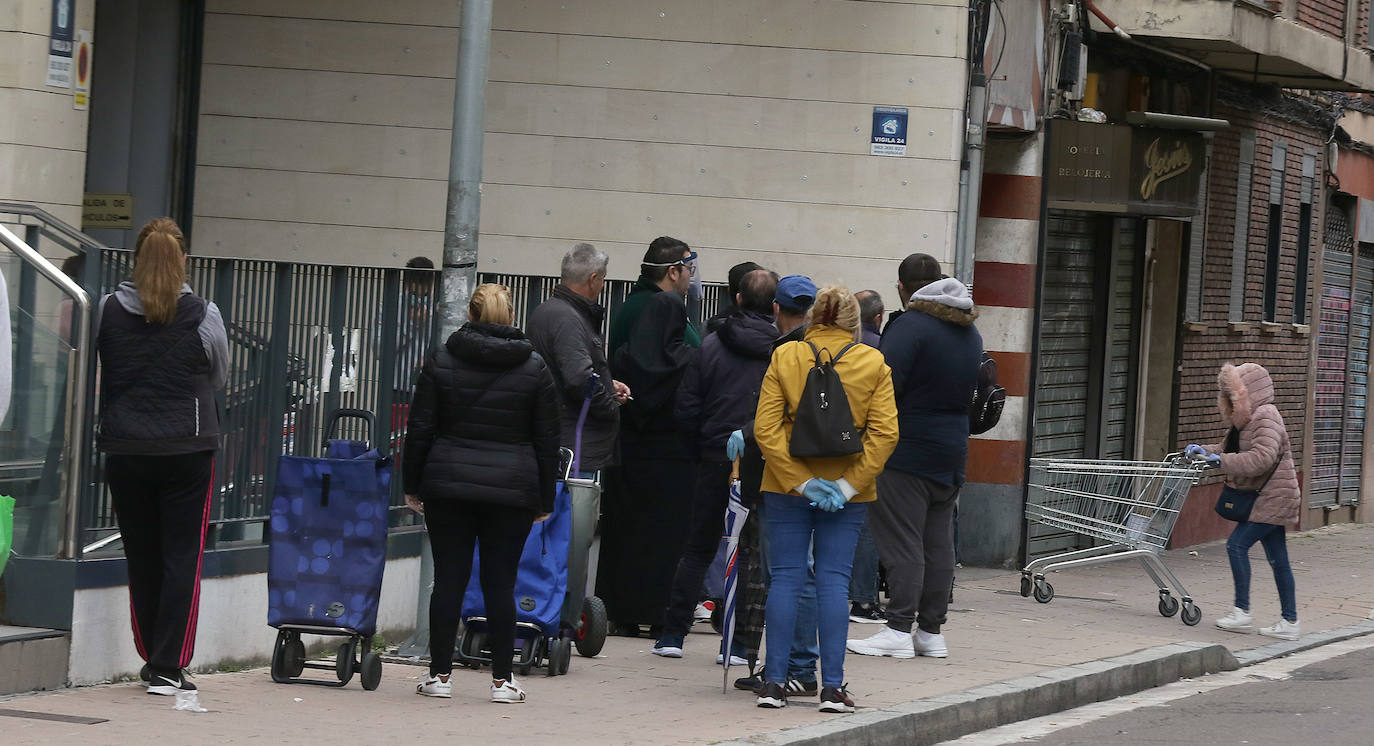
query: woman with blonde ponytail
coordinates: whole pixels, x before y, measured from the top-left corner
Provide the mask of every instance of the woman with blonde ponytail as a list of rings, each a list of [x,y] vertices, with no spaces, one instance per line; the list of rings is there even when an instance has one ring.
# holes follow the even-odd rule
[[[183,674],[194,653],[202,553],[210,506],[214,454],[219,446],[219,414],[214,393],[225,386],[228,354],[225,328],[218,307],[193,293],[186,281],[187,242],[177,224],[167,217],[151,220],[139,233],[134,254],[133,279],[102,298],[98,317],[97,348],[102,367],[97,447],[106,454],[105,470],[127,558],[134,642],[145,665],[150,694],[172,695],[197,689]]]
[[[759,707],[778,708],[787,705],[788,660],[798,615],[798,601],[807,576],[808,554],[814,556],[821,676],[820,711],[853,712],[856,705],[844,687],[844,664],[849,608],[848,591],[856,543],[870,505],[876,498],[875,480],[899,440],[891,374],[881,352],[859,342],[861,331],[859,304],[847,288],[834,286],[822,288],[817,294],[804,340],[785,343],[775,350],[761,388],[754,426],[754,436],[764,458],[763,495],[763,529],[768,538],[767,561],[772,576],[766,607],[764,683],[757,700]],[[792,454],[793,425],[811,372],[818,360],[831,363],[847,398],[852,422],[862,446],[857,454],[827,457],[799,457]]]

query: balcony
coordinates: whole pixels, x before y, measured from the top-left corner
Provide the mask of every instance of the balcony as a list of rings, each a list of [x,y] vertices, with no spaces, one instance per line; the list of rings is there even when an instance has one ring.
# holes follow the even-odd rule
[[[1374,61],[1365,50],[1345,46],[1341,40],[1275,15],[1264,5],[1242,0],[1097,0],[1096,5],[1137,41],[1193,57],[1222,74],[1256,83],[1276,84],[1288,88],[1334,90],[1374,90]],[[1102,31],[1102,25],[1094,18],[1092,27]]]

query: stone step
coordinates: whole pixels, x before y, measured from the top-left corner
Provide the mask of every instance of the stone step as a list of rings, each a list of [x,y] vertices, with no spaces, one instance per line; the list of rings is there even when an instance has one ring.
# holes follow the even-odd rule
[[[0,625],[0,695],[62,688],[66,684],[71,633],[59,630]]]

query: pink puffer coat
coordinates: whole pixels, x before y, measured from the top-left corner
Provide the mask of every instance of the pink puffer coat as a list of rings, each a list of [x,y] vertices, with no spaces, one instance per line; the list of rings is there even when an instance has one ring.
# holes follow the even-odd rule
[[[1273,404],[1274,386],[1268,370],[1258,364],[1246,363],[1238,366],[1224,365],[1219,374],[1219,403],[1223,421],[1239,430],[1239,452],[1223,453],[1224,444],[1204,446],[1211,452],[1219,454],[1229,484],[1239,490],[1260,490],[1249,520],[1256,523],[1289,526],[1297,524],[1301,503],[1301,492],[1282,416]]]

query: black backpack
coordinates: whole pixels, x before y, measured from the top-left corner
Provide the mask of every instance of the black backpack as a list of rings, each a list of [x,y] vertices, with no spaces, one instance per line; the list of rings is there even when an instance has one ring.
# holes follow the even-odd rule
[[[984,350],[979,367],[977,380],[969,410],[969,432],[974,435],[985,433],[994,427],[1000,419],[1006,397],[1005,389],[998,384],[997,366],[994,359]]]
[[[855,427],[847,396],[839,375],[834,366],[855,343],[848,344],[827,361],[822,361],[819,350],[807,340],[815,359],[815,365],[809,372],[794,416],[789,451],[794,458],[828,458],[849,456],[863,452],[862,430]]]

